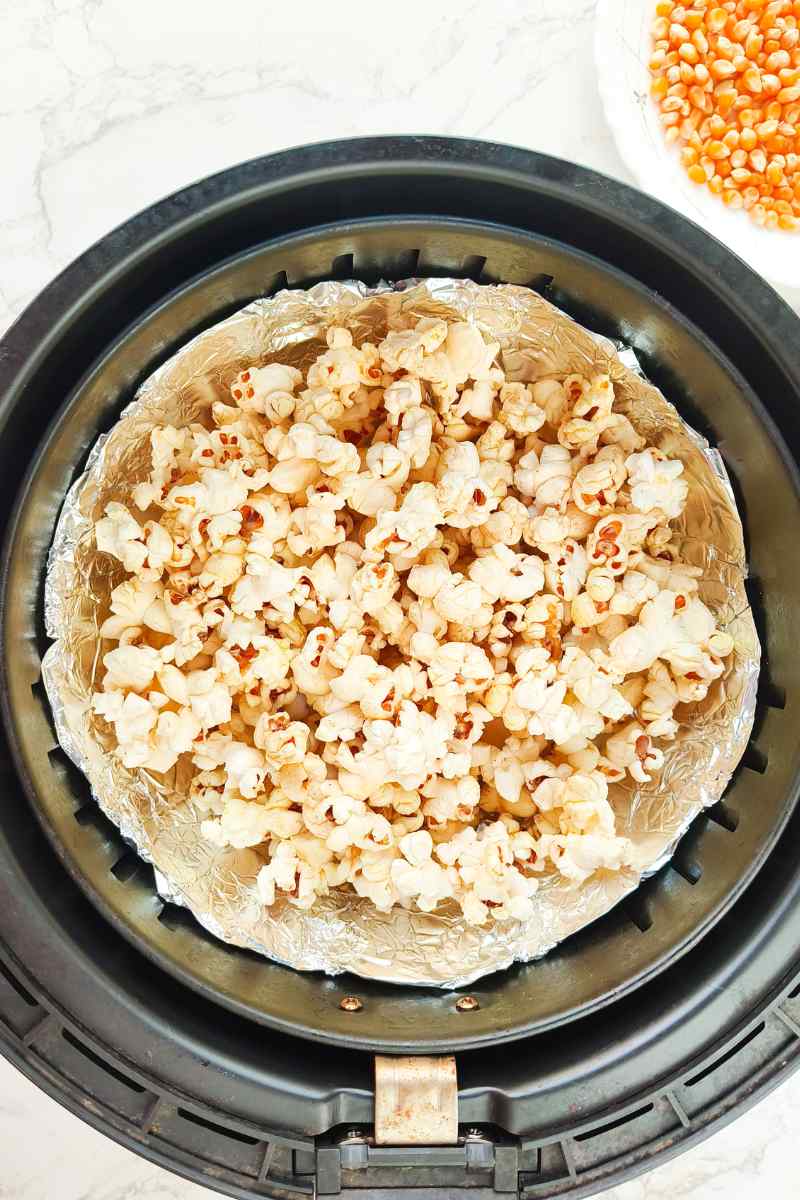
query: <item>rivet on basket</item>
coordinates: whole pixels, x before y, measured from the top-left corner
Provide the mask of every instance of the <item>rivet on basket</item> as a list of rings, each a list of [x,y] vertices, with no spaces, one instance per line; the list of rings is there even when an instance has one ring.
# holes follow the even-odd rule
[[[466,995],[468,996],[463,996],[458,999],[455,1006],[459,1012],[470,1012],[478,1010],[481,1007],[479,1001],[473,996]]]
[[[340,1002],[339,1007],[346,1012],[359,1012],[363,1007],[363,1003],[357,996],[345,996]]]

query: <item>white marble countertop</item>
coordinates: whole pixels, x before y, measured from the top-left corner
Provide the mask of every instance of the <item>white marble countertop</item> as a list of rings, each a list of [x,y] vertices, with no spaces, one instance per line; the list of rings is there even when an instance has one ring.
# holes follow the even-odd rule
[[[485,138],[549,152],[627,179],[604,121],[593,73],[592,38],[594,0],[406,0],[394,6],[370,0],[305,0],[301,6],[265,0],[137,0],[0,0],[0,143],[4,158],[0,194],[0,331],[53,275],[89,244],[137,210],[197,178],[245,159],[304,142],[357,135],[426,132]],[[0,1198],[34,1200],[198,1200],[208,1193],[132,1155],[68,1114],[0,1059]],[[795,1140],[800,1132],[800,1074],[734,1124],[677,1160],[605,1194],[612,1200],[749,1200],[756,1191],[770,1200],[796,1200]]]

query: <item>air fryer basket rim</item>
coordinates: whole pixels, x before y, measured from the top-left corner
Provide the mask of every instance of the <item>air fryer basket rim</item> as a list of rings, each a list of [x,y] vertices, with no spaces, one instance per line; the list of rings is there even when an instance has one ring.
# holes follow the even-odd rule
[[[289,158],[293,155],[298,155],[307,154],[315,149],[337,151],[342,148],[342,145],[354,152],[355,155],[359,154],[365,147],[369,148],[366,153],[366,161],[368,162],[370,156],[378,152],[375,148],[375,143],[349,143],[351,144],[341,144],[333,146],[333,148],[311,148],[307,151],[290,151],[287,156],[275,156],[278,158]],[[528,158],[528,169],[533,170],[534,168],[542,170],[542,174],[547,176],[548,172],[552,172],[553,162],[548,161],[543,162],[543,166],[539,167],[539,158],[536,156],[525,156],[523,151],[507,151],[506,153],[509,158],[523,156]],[[42,312],[33,313],[30,309],[16,326],[15,332],[27,321],[34,319],[34,329],[31,329],[31,324],[28,325],[29,332],[34,331],[35,327],[42,316]],[[633,193],[620,185],[612,185],[619,188],[616,196],[621,204],[624,204],[625,200],[630,198],[639,199],[636,193]],[[68,268],[64,275],[48,289],[46,295],[53,292],[57,285],[64,288],[66,277],[70,276],[70,272],[76,270],[80,264],[76,264],[73,268]],[[421,151],[419,143],[414,142],[413,148],[403,147],[401,151],[406,153],[408,159],[417,155],[425,154],[425,151]],[[441,147],[439,142],[431,147],[431,169],[434,169],[435,163],[435,158]],[[16,347],[14,347],[13,339],[10,334],[11,351],[12,349],[11,360],[11,366],[14,367],[13,355],[14,349],[19,350],[23,348],[18,341]],[[575,172],[576,169],[567,167],[567,164],[556,164],[554,165],[564,169],[564,179],[571,172]],[[772,314],[779,329],[781,322],[781,317],[785,315],[780,312],[780,305],[777,311]],[[766,299],[769,299],[769,289],[765,288],[764,284],[757,283],[756,293],[760,287],[766,295]],[[610,192],[610,181],[602,181],[607,198]],[[504,148],[479,148],[479,150],[485,152],[488,150],[500,151]],[[104,242],[99,246],[94,248],[94,251],[89,252],[88,257],[100,250],[103,246]],[[456,151],[467,149],[468,144],[460,145],[456,144]],[[378,149],[383,152],[387,147],[387,142],[381,142]],[[512,169],[524,170],[525,168],[521,162],[517,162],[517,166]],[[202,188],[208,186],[207,185],[198,185],[195,191],[199,192]],[[582,178],[581,182],[585,187],[585,176],[582,172]],[[24,348],[18,358],[23,359],[25,353]],[[145,220],[141,217],[139,218],[134,218],[134,222]],[[599,181],[601,176],[594,176],[595,181]],[[447,149],[453,153],[452,144]],[[412,148],[414,152],[414,156],[409,153]],[[246,164],[251,168],[255,164]],[[109,235],[109,239],[114,237],[116,235]],[[153,214],[145,214],[144,217],[148,216]],[[765,302],[763,294],[761,299]],[[503,169],[507,168],[507,162]],[[220,180],[223,176],[217,176]],[[389,139],[390,142],[396,139]],[[165,205],[171,202],[164,202]],[[772,298],[773,303],[776,298]],[[32,308],[37,308],[35,304]],[[332,157],[336,157],[335,153]],[[589,176],[590,180],[593,176]],[[214,180],[210,181],[210,185]],[[650,215],[655,217],[655,214]],[[786,346],[786,341],[783,346]],[[787,328],[787,335],[789,331]]]
[[[524,998],[519,1018],[509,1023],[508,1018],[501,1024],[497,1013],[485,1012],[480,1022],[472,1020],[468,1026],[462,1021],[454,1020],[452,1011],[445,1013],[445,1027],[441,1030],[430,1028],[428,1039],[414,1035],[413,1047],[422,1050],[430,1047],[432,1038],[436,1038],[435,1049],[456,1044],[477,1044],[481,1041],[523,1036],[533,1029],[543,1028],[555,1021],[562,1022],[601,1004],[610,1003],[624,991],[643,982],[663,967],[679,953],[685,952],[734,899],[746,882],[746,874],[734,879],[729,892],[706,914],[702,914],[700,896],[693,896],[692,900],[698,907],[698,920],[694,926],[672,945],[668,945],[657,955],[631,969],[629,978],[611,975],[604,983],[599,995],[594,994],[556,1010],[554,1015],[524,1018]],[[139,934],[138,943],[145,952],[184,981],[213,997],[221,998],[230,1007],[290,1032],[301,1032],[310,1037],[330,1035],[330,1009],[320,1015],[315,1012],[313,1021],[286,1019],[264,1007],[263,1003],[241,1001],[220,984],[222,970],[212,964],[205,976],[194,970],[195,962],[169,954],[170,944],[163,950],[142,937],[142,928],[132,930],[126,921],[124,910],[121,914],[85,876],[70,854],[64,852],[61,834],[45,821],[45,826],[67,866],[109,919],[127,936]],[[377,1048],[396,1048],[386,1034],[376,1035],[373,1028],[353,1030],[340,1019],[340,1033],[350,1040],[357,1037],[360,1045],[373,1045]],[[456,237],[465,238],[469,232],[488,250],[494,239],[501,237],[502,231],[495,228],[490,236],[485,228],[461,222],[456,229]],[[309,1001],[305,982],[294,976],[284,977],[284,985],[292,992],[296,987],[302,991],[289,1006],[294,1011],[308,1011]],[[323,241],[327,231],[318,228],[308,234],[285,240],[277,252],[286,256],[286,261],[291,261],[293,242],[303,243],[309,241],[318,244]],[[425,244],[423,221],[393,222],[393,229],[421,245]],[[40,463],[46,461],[61,423],[58,417],[51,427],[51,436],[45,436],[28,477],[35,476]],[[423,1025],[438,1026],[437,1018],[443,1016],[441,1003],[433,1003],[434,1018],[427,1009],[427,1020],[419,1013]],[[754,870],[769,849],[769,842],[765,841],[748,866],[748,871]],[[103,381],[107,372],[107,363],[105,359],[98,363],[92,375]],[[386,991],[374,999],[383,1007],[379,1018],[382,1026],[386,1017]],[[334,229],[336,235],[356,238],[359,227],[351,224],[344,233]],[[30,781],[29,787],[32,795],[44,795],[45,788]],[[770,833],[772,839],[777,836],[781,822],[788,817],[788,806],[780,821],[776,822]],[[521,233],[515,232],[512,239],[516,247],[522,245],[526,240]],[[505,989],[509,984],[499,975],[494,981],[498,989]],[[116,886],[109,876],[104,876],[104,882],[110,885],[110,896],[114,896]],[[574,256],[584,259],[584,267],[589,270],[598,268],[585,256]],[[370,232],[379,235],[380,227],[364,222]],[[211,274],[215,280],[227,269],[224,265]],[[27,559],[30,540],[22,533]],[[157,311],[162,315],[169,303],[166,299]],[[218,982],[216,987],[208,983],[208,972]],[[446,223],[439,221],[436,226],[437,231],[446,230]],[[641,941],[637,949],[643,953],[648,949]],[[401,1048],[408,1049],[412,1040],[408,1038]],[[393,1000],[403,1004],[403,998],[394,996]],[[203,279],[194,282],[195,287],[203,283]],[[626,279],[626,287],[636,286]],[[234,270],[238,259],[229,265]],[[351,987],[362,987],[358,982]],[[632,939],[638,941],[638,933]],[[108,356],[113,356],[113,347]],[[8,671],[13,675],[13,667]],[[65,407],[71,407],[71,401]]]
[[[453,1031],[452,1038],[453,1036],[453,1040],[458,1040],[458,1042],[461,1042],[461,1037],[458,1037],[458,1033],[462,1031],[455,1032],[457,1031]],[[318,1032],[317,1031],[312,1031],[307,1031],[313,1035],[314,1032]],[[467,1034],[467,1038],[469,1041],[470,1037],[470,1034]],[[613,991],[613,988],[608,990]],[[518,1032],[524,1032],[522,1030]],[[364,1044],[366,1043],[361,1043]]]

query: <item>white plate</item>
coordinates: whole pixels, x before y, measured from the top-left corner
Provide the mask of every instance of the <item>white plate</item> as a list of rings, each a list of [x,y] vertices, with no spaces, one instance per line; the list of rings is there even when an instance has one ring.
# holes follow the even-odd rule
[[[690,181],[679,161],[679,148],[665,143],[657,109],[649,94],[650,74],[647,66],[651,51],[650,27],[655,17],[656,0],[599,0],[596,17],[595,48],[600,94],[619,152],[641,188],[701,225],[769,280],[790,288],[800,287],[800,232],[767,231],[756,226],[743,211],[727,210],[720,198]]]

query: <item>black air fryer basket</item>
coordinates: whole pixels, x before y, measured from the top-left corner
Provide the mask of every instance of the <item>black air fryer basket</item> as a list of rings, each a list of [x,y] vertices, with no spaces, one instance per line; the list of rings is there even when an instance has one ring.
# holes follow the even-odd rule
[[[742,262],[676,213],[616,182],[555,159],[485,143],[428,137],[331,142],[253,161],[203,181],[138,215],[89,250],[40,295],[0,344],[0,487],[8,520],[3,589],[4,802],[0,808],[0,1047],[25,1074],[84,1119],[152,1160],[230,1195],[289,1197],[297,1193],[368,1195],[426,1188],[429,1195],[586,1196],[688,1146],[762,1094],[794,1067],[800,1047],[800,945],[796,719],[800,546],[798,318]],[[588,327],[634,345],[646,373],[722,453],[733,481],[748,540],[750,597],[765,652],[752,742],[722,801],[694,822],[671,862],[622,905],[539,961],[482,979],[459,1006],[459,994],[298,973],[212,939],[186,911],[160,901],[152,874],[92,801],[86,782],[55,741],[41,682],[43,571],[59,506],[98,434],[110,427],[143,378],[190,337],[257,296],[327,278],[393,279],[439,274],[531,285]],[[456,1054],[460,1125],[457,1145],[403,1147],[373,1143],[374,1054]]]

